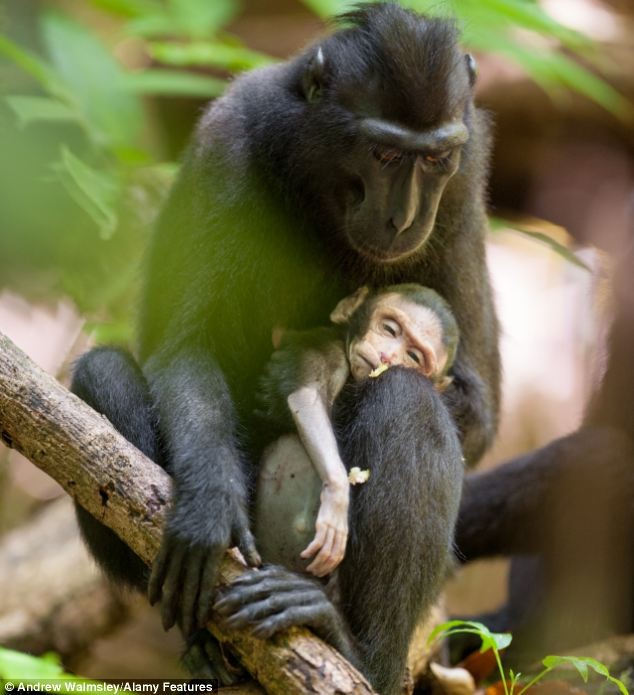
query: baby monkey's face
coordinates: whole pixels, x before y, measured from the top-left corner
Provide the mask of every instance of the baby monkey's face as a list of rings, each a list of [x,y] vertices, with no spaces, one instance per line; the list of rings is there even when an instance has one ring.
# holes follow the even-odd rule
[[[438,316],[430,309],[413,302],[396,293],[388,293],[381,296],[375,300],[365,334],[353,337],[349,344],[348,355],[352,376],[356,381],[365,378],[382,363],[392,366],[399,365],[417,370],[426,377],[433,379],[443,371],[448,355],[443,343],[442,326]]]

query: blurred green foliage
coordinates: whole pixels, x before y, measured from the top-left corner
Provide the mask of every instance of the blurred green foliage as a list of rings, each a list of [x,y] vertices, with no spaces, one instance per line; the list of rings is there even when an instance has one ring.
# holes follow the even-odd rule
[[[58,692],[62,693],[75,692],[74,684],[96,682],[64,672],[59,656],[53,653],[47,653],[37,657],[24,653],[0,647],[0,689],[6,681],[16,681],[30,679],[47,681],[54,679],[63,681]],[[69,683],[69,688],[64,687],[65,683]],[[9,692],[8,688],[5,692]]]
[[[55,11],[53,0],[35,18],[36,39],[27,41],[0,34],[0,76],[8,87],[0,104],[0,147],[4,153],[0,167],[0,206],[4,212],[0,237],[0,284],[45,297],[68,295],[98,332],[99,340],[128,342],[140,257],[153,219],[176,170],[168,144],[169,126],[164,117],[174,100],[211,98],[223,92],[229,73],[255,68],[271,62],[273,58],[248,48],[226,28],[241,12],[239,0],[90,0],[107,25],[106,40],[68,12]],[[463,29],[465,44],[473,49],[498,52],[522,65],[533,78],[551,92],[573,90],[591,98],[620,117],[628,107],[620,95],[570,56],[583,54],[586,62],[598,59],[589,40],[550,18],[533,0],[455,0],[439,4],[437,0],[402,0],[402,4],[420,11],[455,16]],[[359,4],[343,0],[302,0],[311,11],[324,18]],[[115,55],[132,41],[139,56],[134,68],[125,66]],[[19,22],[9,25],[11,36],[26,34]]]

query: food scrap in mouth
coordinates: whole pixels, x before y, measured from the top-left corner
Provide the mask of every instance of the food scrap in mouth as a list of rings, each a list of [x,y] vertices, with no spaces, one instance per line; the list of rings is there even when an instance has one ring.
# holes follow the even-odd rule
[[[376,378],[389,369],[390,365],[386,362],[382,362],[381,364],[369,373],[369,377],[374,378]]]

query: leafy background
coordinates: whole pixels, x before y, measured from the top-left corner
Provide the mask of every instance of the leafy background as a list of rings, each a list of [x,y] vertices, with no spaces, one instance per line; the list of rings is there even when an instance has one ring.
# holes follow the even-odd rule
[[[238,0],[90,0],[94,12],[79,11],[73,3],[42,2],[36,15],[25,18],[25,9],[7,13],[0,41],[1,76],[4,87],[0,108],[0,146],[4,154],[0,166],[0,206],[2,210],[0,257],[12,260],[1,265],[0,284],[37,297],[69,296],[96,332],[97,340],[129,342],[139,263],[151,222],[178,168],[176,162],[184,133],[191,129],[193,115],[173,126],[165,115],[173,103],[199,104],[222,93],[232,74],[264,65],[277,59],[247,47],[230,29],[243,10]],[[631,118],[631,105],[600,76],[605,60],[587,37],[556,22],[533,0],[463,0],[443,3],[427,0],[403,0],[401,4],[413,9],[456,17],[463,31],[466,48],[499,54],[518,65],[555,100],[565,99],[572,92],[585,96],[623,121]],[[354,5],[346,0],[302,0],[305,7],[321,21]]]

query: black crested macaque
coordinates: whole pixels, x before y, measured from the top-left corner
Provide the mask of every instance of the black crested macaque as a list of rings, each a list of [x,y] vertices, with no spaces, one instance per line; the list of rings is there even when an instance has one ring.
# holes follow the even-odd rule
[[[439,468],[422,486],[419,462],[458,433],[467,462],[476,463],[495,435],[499,403],[498,327],[485,260],[485,196],[489,151],[488,119],[473,106],[474,62],[459,49],[455,24],[388,4],[366,5],[338,19],[339,30],[289,61],[242,75],[202,116],[150,245],[139,329],[138,368],[130,355],[103,348],[80,359],[74,375],[74,389],[136,444],[147,448],[175,479],[175,501],[149,582],[149,600],[160,603],[164,627],[178,623],[195,648],[196,631],[211,615],[217,569],[226,547],[236,544],[251,565],[259,562],[247,514],[252,465],[261,454],[251,432],[257,382],[269,357],[272,328],[282,326],[298,330],[326,324],[332,305],[362,285],[377,287],[414,281],[434,289],[449,302],[462,334],[449,388],[441,395],[414,370],[393,369],[348,400],[342,394],[333,408],[343,460],[365,469],[390,471],[389,485],[360,486],[354,533],[340,571],[341,609],[312,579],[278,568],[250,575],[240,584],[246,609],[257,609],[263,596],[275,595],[275,622],[251,612],[253,626],[309,625],[346,651],[382,693],[398,690],[413,620],[431,601],[443,563],[427,548],[428,537],[449,537],[444,525],[454,488],[453,470]],[[80,521],[90,549],[113,578],[142,587],[147,585],[142,566],[124,545],[84,515]],[[412,493],[422,487],[428,492],[423,499]]]
[[[550,651],[554,653],[581,647],[614,635],[631,633],[634,629],[634,375],[634,287],[631,276],[634,265],[634,233],[629,234],[615,264],[612,280],[613,319],[608,339],[606,364],[602,382],[590,399],[582,424],[576,431],[491,470],[476,473],[467,478],[456,533],[456,542],[463,562],[491,556],[512,556],[507,605],[497,612],[478,617],[493,629],[515,633],[508,657],[521,666]]]
[[[349,472],[340,456],[331,418],[333,404],[347,381],[379,377],[389,368],[399,366],[414,370],[432,381],[437,390],[442,391],[452,382],[449,373],[458,346],[459,330],[450,309],[441,297],[431,289],[411,283],[388,287],[372,292],[365,286],[339,302],[329,317],[340,328],[322,328],[306,331],[287,331],[274,337],[277,349],[267,367],[260,391],[263,421],[270,435],[272,425],[296,434],[284,434],[266,449],[259,467],[255,507],[255,532],[258,550],[264,560],[323,577],[333,572],[343,559],[347,542],[350,486],[366,482],[370,473],[354,466]],[[462,467],[458,460],[445,465],[457,465],[456,490],[460,490]],[[433,452],[438,457],[446,453],[461,457],[459,446],[448,452]],[[429,462],[421,461],[424,470]]]

